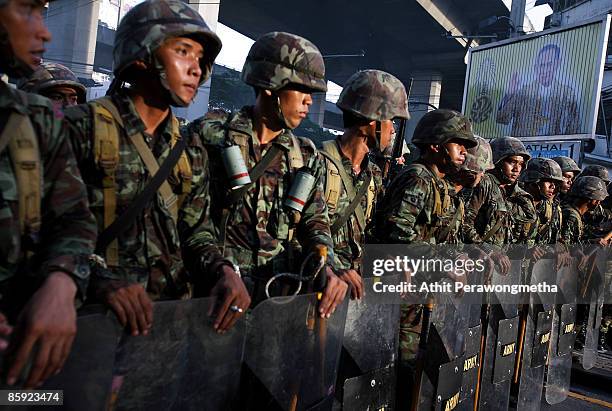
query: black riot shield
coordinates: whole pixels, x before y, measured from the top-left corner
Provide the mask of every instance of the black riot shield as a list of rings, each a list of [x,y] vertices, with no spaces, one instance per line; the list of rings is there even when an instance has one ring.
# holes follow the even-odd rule
[[[319,302],[315,293],[289,297],[276,297],[263,301],[249,314],[244,368],[240,392],[240,410],[330,410],[333,405],[334,391],[348,306],[348,298],[340,305],[329,319],[321,319],[318,313]]]
[[[77,317],[77,333],[68,358],[60,374],[50,378],[40,389],[45,390],[63,390],[63,405],[62,409],[78,411],[83,410],[106,410],[107,402],[109,398],[115,352],[120,333],[120,329],[113,315],[91,314]],[[32,409],[42,409],[39,405]]]
[[[547,402],[553,405],[564,401],[568,395],[572,362],[572,352],[576,338],[577,288],[577,282],[578,274],[577,261],[573,260],[570,266],[561,268],[557,273],[557,284],[558,290],[555,300],[551,338],[545,385],[545,397]]]
[[[465,348],[463,357],[462,376],[462,381],[460,401],[456,409],[463,411],[473,411],[474,409],[480,364],[480,359],[481,339],[482,333],[481,312],[483,301],[483,293],[470,292],[462,296],[462,303],[466,306],[467,310],[462,310],[467,316],[465,320],[467,328],[464,336],[465,340]],[[468,284],[473,285],[483,284],[484,273],[476,270],[475,270],[467,276]]]
[[[390,410],[394,409],[396,373],[395,366],[398,351],[399,309],[400,296],[396,293],[383,293],[380,284],[398,284],[399,275],[363,279],[365,295],[361,300],[353,300],[349,302],[336,389],[336,398],[345,410],[377,410],[381,409]]]
[[[442,278],[438,283],[441,287],[437,290],[444,289],[444,284],[450,284],[449,291],[440,291],[433,293],[433,308],[429,317],[429,327],[423,326],[421,338],[427,337],[426,344],[420,343],[417,359],[417,369],[416,373],[418,394],[412,398],[416,402],[416,410],[454,410],[459,403],[461,390],[467,325],[466,320],[470,306],[462,301],[464,294],[455,294],[454,289],[454,282]]]
[[[158,302],[154,304],[154,322],[149,335],[135,337],[124,335],[117,350],[113,382],[113,410],[227,410],[237,396],[245,339],[245,321],[240,319],[229,331],[222,335],[215,332],[212,326],[213,319],[207,315],[213,301],[212,297],[182,301]]]
[[[544,379],[551,337],[555,294],[544,290],[540,292],[533,292],[528,295],[528,301],[522,301],[521,314],[518,343],[517,364],[514,377],[513,386],[516,396],[516,407],[520,410],[540,410]],[[525,278],[525,283],[534,286],[541,284],[555,285],[556,281],[556,268],[554,259],[541,259],[528,268]]]
[[[483,309],[483,326],[484,354],[482,354],[482,363],[478,394],[478,405],[480,409],[491,410],[507,410],[509,405],[509,398],[516,356],[516,345],[519,325],[518,306],[518,297],[507,292],[501,287],[519,284],[522,267],[522,260],[511,260],[511,269],[505,276],[493,270],[491,284],[499,287],[499,292],[495,291],[487,294],[488,303]]]
[[[605,282],[605,277],[609,255],[609,249],[598,248],[593,254],[586,269],[579,296],[581,300],[589,303],[588,318],[586,325],[585,341],[583,346],[582,365],[584,369],[591,369],[595,364],[598,355],[597,350],[603,307],[605,290],[604,286]]]

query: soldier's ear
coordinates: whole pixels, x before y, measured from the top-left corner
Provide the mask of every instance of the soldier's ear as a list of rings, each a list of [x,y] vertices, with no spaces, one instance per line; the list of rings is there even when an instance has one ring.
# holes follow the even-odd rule
[[[439,153],[440,151],[440,145],[438,144],[433,144],[429,146],[431,150],[432,151],[436,153]]]
[[[140,60],[137,61],[133,63],[134,64],[132,65],[138,69],[142,70],[146,70],[147,69],[147,65],[144,61]]]
[[[263,90],[262,91],[266,97],[271,97],[273,93],[272,92],[271,90],[265,89]]]

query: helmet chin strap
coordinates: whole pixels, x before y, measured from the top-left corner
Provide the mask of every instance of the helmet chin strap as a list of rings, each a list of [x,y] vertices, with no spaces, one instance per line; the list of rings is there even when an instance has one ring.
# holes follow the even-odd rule
[[[152,60],[154,71],[158,73],[158,76],[161,84],[165,90],[168,94],[170,100],[169,104],[176,107],[187,107],[193,100],[197,94],[197,89],[192,101],[186,102],[181,98],[171,89],[167,80],[167,75],[164,67],[155,55],[153,55]]]
[[[30,76],[35,71],[28,64],[18,58],[17,57],[10,43],[9,35],[5,28],[0,23],[0,71],[14,77],[22,78]]]
[[[284,129],[292,129],[287,123],[281,107],[280,96],[279,96],[274,92],[272,92],[272,96],[276,97],[276,112],[277,118]]]
[[[375,157],[380,158],[384,158],[386,157],[383,152],[381,148],[382,132],[382,124],[378,119],[375,123],[374,147],[370,147],[370,150]]]
[[[440,144],[440,145],[443,149],[444,154],[445,154],[448,161],[447,169],[446,172],[449,173],[457,173],[461,170],[461,166],[454,163],[447,148],[444,144]]]
[[[503,171],[500,166],[498,166],[499,163],[495,165],[495,170],[497,171],[498,177],[500,180],[502,184],[510,184],[514,182],[508,177],[507,177]],[[501,159],[500,162],[502,161]]]

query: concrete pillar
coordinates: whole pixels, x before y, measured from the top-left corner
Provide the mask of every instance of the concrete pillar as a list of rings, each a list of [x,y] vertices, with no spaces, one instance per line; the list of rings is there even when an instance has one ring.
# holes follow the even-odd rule
[[[416,72],[412,73],[413,80],[409,98],[409,109],[411,118],[407,125],[404,137],[407,142],[411,141],[414,130],[418,122],[426,112],[434,110],[430,105],[439,108],[440,99],[442,84],[442,78],[441,73],[432,71],[430,72]]]
[[[197,96],[190,106],[186,108],[177,108],[173,110],[176,115],[191,121],[203,116],[208,110],[208,104],[210,95],[211,79],[208,79],[208,81],[200,86]],[[199,12],[211,30],[216,31],[217,26],[220,3],[207,2],[203,2],[199,0],[188,0],[186,2]]]
[[[43,58],[65,65],[73,71],[78,77],[91,78],[95,53],[99,11],[101,0],[57,0],[49,3],[49,7],[45,17],[45,21],[52,35],[52,41],[46,45],[47,50]]]
[[[313,93],[312,98],[313,102],[309,109],[309,119],[323,128],[324,122],[324,117],[326,101],[326,93]]]

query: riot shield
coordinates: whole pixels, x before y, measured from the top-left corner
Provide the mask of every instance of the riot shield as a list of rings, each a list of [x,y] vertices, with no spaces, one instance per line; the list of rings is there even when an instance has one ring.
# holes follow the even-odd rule
[[[465,335],[465,349],[463,357],[462,376],[462,381],[460,401],[456,409],[463,411],[470,411],[474,410],[476,392],[478,385],[478,378],[480,363],[481,336],[482,336],[481,312],[483,301],[483,297],[482,293],[466,293],[462,298],[462,303],[467,307],[467,311],[463,311],[467,316],[465,320],[467,328]],[[469,284],[474,285],[483,284],[484,273],[474,270],[467,278]]]
[[[293,410],[332,409],[334,392],[348,306],[348,298],[340,305],[329,319],[321,319],[318,313],[318,301],[316,293],[289,297],[275,297],[262,302],[249,314],[245,358],[245,367],[240,392],[241,400],[240,409]]]
[[[361,300],[353,300],[349,302],[336,389],[336,398],[340,400],[344,410],[386,409],[394,409],[396,372],[395,365],[398,349],[399,315],[399,294],[376,292],[374,288],[375,283],[394,284],[399,283],[399,275],[363,279],[365,294]]]
[[[205,298],[182,301],[158,302],[154,304],[154,322],[149,335],[134,337],[124,334],[117,350],[113,382],[113,409],[121,410],[227,410],[237,395],[245,340],[245,320],[239,320],[229,331],[222,335],[215,332],[212,326],[213,319],[207,315],[214,298]]]
[[[446,291],[440,291],[433,293],[432,308],[429,318],[429,328],[425,323],[422,330],[417,359],[417,368],[416,373],[418,393],[412,398],[416,403],[416,410],[440,410],[453,409],[459,404],[462,381],[462,372],[464,364],[465,339],[469,306],[462,301],[463,294],[459,295],[454,292],[454,282],[443,278],[438,283],[441,287],[437,290],[443,290],[446,284],[452,284]],[[426,322],[426,315],[422,321]],[[425,336],[426,342],[422,343]]]
[[[518,308],[518,298],[504,291],[506,288],[499,288],[500,292],[496,290],[487,294],[487,304],[483,309],[483,332],[484,350],[481,350],[482,365],[480,371],[479,389],[477,395],[479,408],[487,410],[507,410],[509,405],[509,398],[516,356],[516,345],[519,325]],[[494,268],[491,280],[493,286],[508,287],[519,283],[522,269],[522,260],[511,260],[511,268],[507,274],[503,276]]]
[[[516,407],[520,410],[540,410],[544,378],[552,328],[554,300],[556,294],[544,292],[531,292],[528,297],[528,304],[524,304],[521,309],[521,317],[519,331],[517,362],[514,379],[514,387],[516,391]],[[556,283],[556,268],[554,259],[542,259],[531,265],[526,274],[525,283],[535,286],[546,283],[552,285]]]
[[[553,405],[564,401],[567,397],[569,389],[572,360],[572,352],[576,336],[576,316],[577,306],[576,302],[577,294],[577,280],[578,275],[577,262],[574,258],[570,266],[561,268],[557,273],[557,284],[558,290],[555,300],[555,311],[553,317],[550,348],[547,369],[545,389],[545,397],[547,402]]]
[[[112,378],[115,351],[120,334],[120,329],[113,315],[90,314],[77,317],[77,333],[68,358],[60,374],[50,378],[40,389],[47,390],[63,390],[63,409],[79,411],[84,409],[105,411],[110,393],[110,385]],[[42,409],[39,405],[33,409]]]
[[[597,350],[603,307],[605,288],[604,290],[606,268],[609,254],[609,249],[598,248],[594,253],[585,274],[584,282],[580,291],[580,298],[589,302],[588,319],[586,323],[585,343],[583,347],[582,362],[583,369],[592,369],[597,359]]]

